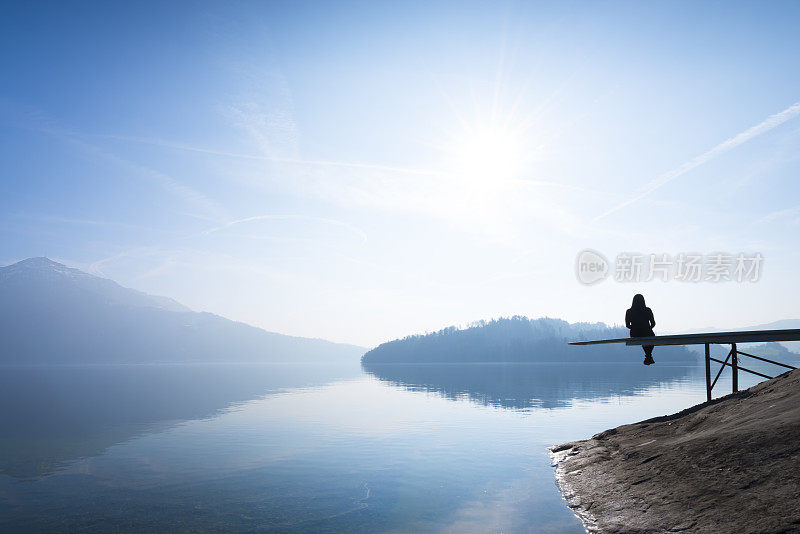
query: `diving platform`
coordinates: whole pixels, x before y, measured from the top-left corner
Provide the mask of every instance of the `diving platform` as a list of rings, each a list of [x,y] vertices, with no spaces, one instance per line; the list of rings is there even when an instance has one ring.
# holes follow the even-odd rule
[[[732,392],[738,391],[738,371],[744,371],[768,379],[774,378],[763,373],[742,367],[739,363],[739,355],[744,356],[792,370],[796,367],[738,350],[737,345],[743,343],[770,342],[800,341],[800,329],[781,329],[777,330],[765,330],[722,332],[713,332],[671,335],[607,339],[569,342],[570,345],[589,345],[615,343],[623,343],[627,345],[652,346],[677,345],[705,345],[705,365],[707,400],[711,400],[712,391],[725,367],[730,367],[732,374]],[[730,351],[724,361],[710,355],[710,344],[731,345]],[[712,382],[711,375],[711,361],[721,364]]]

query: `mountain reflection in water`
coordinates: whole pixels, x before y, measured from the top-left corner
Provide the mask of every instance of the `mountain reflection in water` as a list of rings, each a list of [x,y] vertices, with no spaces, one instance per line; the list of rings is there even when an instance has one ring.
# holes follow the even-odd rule
[[[357,365],[289,364],[251,364],[233,365],[197,364],[177,365],[114,365],[5,367],[0,369],[0,405],[5,407],[0,413],[0,473],[17,478],[45,476],[72,460],[101,454],[110,446],[187,421],[212,417],[237,404],[292,388],[310,387],[361,375]]]

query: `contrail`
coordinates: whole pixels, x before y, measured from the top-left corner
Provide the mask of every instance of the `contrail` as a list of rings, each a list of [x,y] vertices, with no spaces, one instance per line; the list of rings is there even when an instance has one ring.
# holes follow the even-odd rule
[[[207,235],[232,227],[232,226],[248,222],[262,220],[290,220],[295,219],[312,221],[342,227],[347,229],[359,236],[365,244],[368,239],[366,233],[362,230],[348,223],[334,219],[300,215],[258,215],[232,221],[210,229],[203,232],[203,235]]]
[[[648,183],[644,187],[638,194],[592,219],[595,222],[615,212],[636,202],[666,184],[728,151],[739,146],[756,137],[773,129],[800,114],[800,102],[797,102],[781,112],[770,116],[762,122],[717,145],[703,154],[699,155],[680,166],[659,176]]]
[[[129,141],[158,146],[166,148],[195,152],[232,158],[311,166],[323,166],[353,168],[359,168],[409,174],[439,176],[444,173],[431,170],[356,162],[319,160],[311,160],[254,155],[222,151],[197,147],[185,144],[132,136],[114,135],[100,135],[99,137]]]

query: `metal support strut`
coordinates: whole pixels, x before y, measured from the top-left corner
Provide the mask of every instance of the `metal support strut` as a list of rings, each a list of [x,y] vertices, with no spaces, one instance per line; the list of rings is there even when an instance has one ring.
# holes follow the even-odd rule
[[[569,345],[591,345],[613,343],[623,343],[628,346],[635,345],[646,347],[672,345],[704,345],[705,353],[705,370],[707,401],[712,401],[712,390],[726,367],[730,367],[732,376],[732,390],[735,394],[739,389],[739,370],[764,378],[771,379],[775,377],[760,372],[740,366],[740,356],[746,357],[792,370],[797,369],[792,365],[779,362],[738,350],[738,344],[749,344],[765,342],[777,342],[800,341],[800,329],[780,329],[778,330],[767,330],[712,332],[655,336],[644,336],[624,338],[570,341]],[[710,349],[711,344],[730,345],[730,350],[724,360],[712,357]],[[712,380],[711,371],[711,361],[721,364],[716,374]]]
[[[707,397],[707,401],[711,401],[711,395],[712,387],[711,383],[710,358],[710,344],[706,342],[705,347],[705,369],[706,381]]]
[[[738,350],[736,343],[731,343],[731,349],[724,361],[710,356],[710,343],[705,343],[705,365],[706,383],[707,401],[712,400],[712,391],[726,366],[731,368],[732,374],[732,393],[739,391],[738,382],[738,373],[740,370],[763,378],[770,379],[774,377],[740,366],[738,355],[744,355],[762,361],[787,368],[792,369],[796,369],[793,366],[746,353]],[[711,360],[712,361],[722,364],[713,380],[711,378]]]

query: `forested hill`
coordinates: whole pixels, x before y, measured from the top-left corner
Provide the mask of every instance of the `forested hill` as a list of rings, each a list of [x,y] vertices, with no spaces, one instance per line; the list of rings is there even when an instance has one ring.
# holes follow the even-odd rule
[[[363,364],[400,363],[502,362],[613,361],[631,361],[642,356],[640,348],[616,344],[589,346],[569,346],[568,341],[592,339],[628,337],[628,329],[621,327],[610,327],[602,323],[571,323],[558,319],[548,318],[530,319],[520,316],[476,322],[466,328],[460,329],[452,326],[433,333],[410,336],[382,344],[366,353],[362,358]],[[654,355],[657,362],[662,355],[665,362],[696,362],[699,356],[681,347],[658,347]]]

